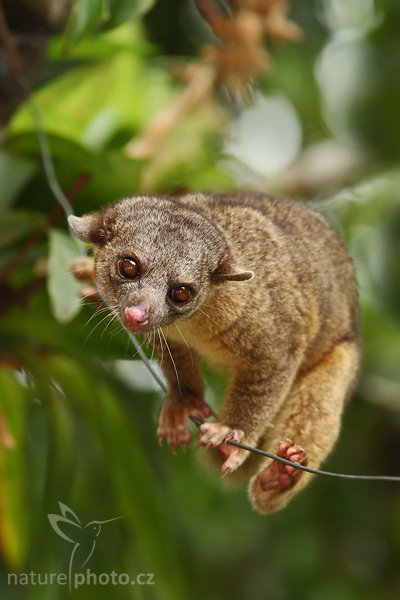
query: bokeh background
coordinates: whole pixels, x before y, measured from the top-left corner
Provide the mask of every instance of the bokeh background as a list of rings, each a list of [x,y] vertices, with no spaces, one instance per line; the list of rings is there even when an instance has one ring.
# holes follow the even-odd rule
[[[90,521],[124,517],[103,527],[88,566],[93,573],[154,573],[154,585],[117,586],[87,585],[71,592],[75,598],[147,598],[160,600],[240,598],[282,600],[385,600],[400,598],[400,484],[317,479],[281,513],[263,518],[250,511],[244,487],[232,485],[202,463],[195,445],[175,453],[156,444],[155,429],[162,396],[122,331],[76,299],[78,286],[68,274],[68,263],[78,253],[47,182],[37,136],[38,122],[24,102],[7,105],[16,76],[3,49],[1,63],[3,132],[0,159],[0,596],[7,599],[62,599],[70,596],[67,587],[55,585],[9,585],[8,573],[67,573],[72,545],[52,531],[47,514],[61,514],[60,501],[74,510],[84,527]],[[304,33],[296,43],[267,41],[269,61],[250,90],[252,102],[238,102],[221,84],[189,110],[179,112],[170,130],[147,155],[133,145],[184,92],[190,66],[198,63],[203,45],[218,46],[218,40],[191,0],[100,1],[74,3],[64,16],[40,22],[46,3],[2,2],[12,35],[27,64],[44,38],[47,42],[29,76],[60,184],[80,214],[137,192],[177,193],[187,190],[260,190],[286,194],[319,206],[346,240],[355,261],[360,286],[364,356],[359,388],[346,410],[340,439],[325,468],[348,473],[400,475],[400,5],[397,0],[291,0],[289,17]],[[208,400],[218,409],[225,381],[205,365]],[[31,4],[32,13],[21,19],[22,10]]]

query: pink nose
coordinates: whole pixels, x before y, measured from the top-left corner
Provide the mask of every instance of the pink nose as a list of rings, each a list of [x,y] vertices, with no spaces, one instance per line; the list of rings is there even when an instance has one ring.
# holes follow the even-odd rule
[[[147,325],[148,321],[148,312],[147,308],[143,308],[138,306],[129,306],[124,309],[123,317],[124,325],[129,329],[135,331],[139,331],[143,329]]]

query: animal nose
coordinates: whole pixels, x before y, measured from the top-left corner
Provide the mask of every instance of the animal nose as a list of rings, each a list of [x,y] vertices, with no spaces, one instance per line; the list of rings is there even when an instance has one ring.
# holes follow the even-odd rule
[[[148,323],[148,311],[147,307],[135,306],[129,306],[124,309],[123,316],[123,321],[125,326],[129,329],[133,331],[139,331],[143,329]]]

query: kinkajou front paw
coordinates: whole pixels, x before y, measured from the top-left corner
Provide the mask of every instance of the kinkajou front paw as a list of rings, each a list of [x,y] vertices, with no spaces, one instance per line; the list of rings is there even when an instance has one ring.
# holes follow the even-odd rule
[[[221,466],[221,474],[226,475],[235,470],[244,462],[248,455],[248,451],[236,447],[227,443],[228,439],[239,442],[243,440],[245,434],[242,430],[234,429],[220,423],[203,423],[199,429],[199,445],[209,448],[212,447],[218,447],[227,458]]]
[[[88,302],[96,304],[102,304],[102,301],[99,292],[93,283],[96,279],[94,267],[94,260],[92,257],[82,256],[73,260],[70,264],[69,268],[74,277],[79,281],[86,281],[91,282],[83,285],[79,292],[80,298]]]
[[[202,400],[184,401],[179,402],[167,399],[164,403],[159,416],[157,431],[157,436],[159,443],[165,440],[174,449],[180,446],[185,446],[191,441],[191,436],[188,425],[190,416],[194,416],[202,420],[209,417],[213,414],[211,407]]]
[[[80,281],[85,280],[95,280],[94,259],[91,257],[85,256],[81,256],[74,259],[70,264],[69,269],[76,279]]]

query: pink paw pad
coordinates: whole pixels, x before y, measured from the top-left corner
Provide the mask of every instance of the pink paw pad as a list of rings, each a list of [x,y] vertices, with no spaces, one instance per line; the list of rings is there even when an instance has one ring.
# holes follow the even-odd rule
[[[286,465],[277,461],[273,461],[265,470],[260,473],[259,478],[260,485],[263,491],[283,491],[290,488],[295,484],[301,473],[301,471],[292,466]],[[307,465],[307,455],[304,449],[289,440],[280,443],[276,451],[277,455],[288,460],[304,465]]]
[[[244,434],[239,430],[234,430],[226,426],[219,423],[203,423],[199,429],[199,445],[207,447],[219,447],[228,439],[240,441]]]

